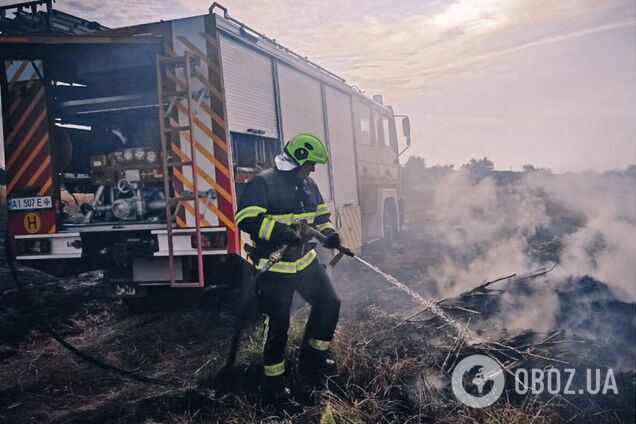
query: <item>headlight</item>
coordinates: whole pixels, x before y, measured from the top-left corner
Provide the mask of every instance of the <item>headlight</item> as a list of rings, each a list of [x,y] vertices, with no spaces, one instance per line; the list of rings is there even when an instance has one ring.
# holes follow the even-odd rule
[[[134,156],[137,161],[141,161],[145,159],[146,153],[144,149],[142,148],[138,148],[134,150]]]
[[[121,163],[124,161],[123,154],[121,151],[117,151],[113,153],[114,157],[116,163]]]
[[[126,162],[131,162],[134,158],[134,154],[132,150],[125,150],[123,154],[123,157]]]
[[[148,150],[146,153],[146,161],[149,163],[153,163],[157,162],[158,156],[157,152],[153,150]]]

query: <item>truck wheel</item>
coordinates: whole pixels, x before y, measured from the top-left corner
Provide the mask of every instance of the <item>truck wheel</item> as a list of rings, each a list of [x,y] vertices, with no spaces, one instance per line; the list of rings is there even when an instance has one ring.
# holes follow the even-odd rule
[[[390,248],[394,245],[397,239],[398,231],[398,227],[396,211],[393,203],[388,200],[385,204],[383,212],[383,242],[385,247]]]

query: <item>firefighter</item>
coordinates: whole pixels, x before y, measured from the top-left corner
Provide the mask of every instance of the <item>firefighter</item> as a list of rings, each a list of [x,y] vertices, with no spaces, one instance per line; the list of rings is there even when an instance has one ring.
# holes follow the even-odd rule
[[[262,268],[271,253],[284,244],[288,246],[281,261],[272,266],[259,280],[257,294],[259,302],[265,315],[265,340],[263,354],[265,380],[264,395],[275,403],[286,400],[290,392],[285,383],[285,369],[284,350],[287,343],[291,302],[296,289],[311,306],[311,310],[302,342],[299,360],[299,373],[311,385],[317,385],[325,375],[335,372],[335,364],[328,354],[330,345],[339,317],[340,301],[324,268],[316,258],[317,254],[309,245],[309,237],[296,230],[295,222],[305,220],[327,237],[324,246],[331,249],[340,245],[340,238],[330,220],[330,209],[325,203],[316,184],[308,175],[315,170],[315,164],[326,164],[329,156],[325,143],[318,137],[310,134],[298,134],[289,140],[281,153],[275,159],[275,167],[262,171],[250,181],[240,199],[236,220],[241,230],[249,233],[255,243],[254,260],[257,269]]]

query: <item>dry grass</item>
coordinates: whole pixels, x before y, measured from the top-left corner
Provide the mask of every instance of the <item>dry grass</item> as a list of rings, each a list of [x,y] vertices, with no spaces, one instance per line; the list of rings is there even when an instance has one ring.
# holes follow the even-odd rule
[[[450,390],[449,365],[462,355],[478,352],[496,354],[487,346],[472,345],[461,350],[454,348],[455,335],[430,315],[418,316],[417,321],[405,323],[387,311],[405,312],[385,285],[374,286],[364,275],[350,275],[351,287],[338,286],[341,295],[349,292],[333,347],[333,354],[339,365],[339,375],[328,383],[330,389],[304,398],[311,400],[299,412],[274,415],[261,404],[258,385],[262,375],[261,367],[262,331],[260,322],[254,321],[246,331],[236,368],[235,393],[214,397],[204,384],[215,377],[225,358],[232,329],[232,309],[237,296],[228,293],[200,300],[198,306],[151,313],[133,314],[118,302],[106,302],[99,297],[99,273],[85,275],[62,282],[44,278],[24,269],[24,279],[36,283],[30,286],[43,315],[71,343],[112,364],[158,378],[175,380],[184,383],[180,389],[148,386],[109,374],[77,360],[31,325],[28,314],[14,290],[0,291],[2,329],[23,325],[24,330],[0,346],[0,422],[15,423],[110,422],[169,423],[363,423],[511,423],[528,424],[561,422],[566,415],[577,422],[611,422],[617,413],[624,418],[633,406],[618,405],[611,407],[580,402],[571,407],[562,399],[547,399],[533,396],[515,397],[508,392],[490,408],[472,409],[459,404]],[[287,355],[292,386],[299,398],[306,395],[295,377],[296,358],[307,315],[307,306],[295,312],[291,322]],[[401,252],[400,257],[406,264],[425,263],[420,249],[410,255]],[[533,353],[563,359],[563,354],[541,345]],[[500,338],[495,339],[506,344],[527,345],[528,339]],[[416,276],[419,269],[403,267],[401,273]],[[383,307],[372,306],[373,298],[384,300]],[[444,305],[449,314],[462,312],[448,307],[457,305]],[[388,262],[383,267],[397,274]],[[12,307],[12,315],[2,315]],[[351,300],[355,297],[359,302],[354,306]]]
[[[207,391],[194,388],[191,384],[204,382],[214,377],[223,363],[231,330],[231,317],[225,308],[191,308],[167,312],[131,315],[123,305],[99,303],[90,292],[78,297],[82,285],[97,288],[99,274],[70,281],[72,287],[56,292],[55,311],[44,309],[57,329],[75,345],[118,366],[138,370],[147,375],[184,382],[182,389],[147,386],[106,373],[78,361],[49,339],[34,331],[25,342],[16,346],[16,354],[0,363],[0,405],[0,421],[13,422],[120,422],[203,423],[303,423],[307,422],[344,423],[412,423],[432,422],[453,423],[555,423],[561,421],[560,411],[564,404],[556,399],[549,402],[533,397],[513,400],[505,397],[491,407],[471,410],[455,400],[449,389],[447,370],[441,366],[452,347],[452,340],[430,322],[397,326],[400,320],[374,307],[359,309],[355,318],[340,324],[332,352],[339,365],[339,375],[329,382],[329,389],[314,396],[312,404],[291,415],[284,413],[277,417],[261,405],[258,390],[262,336],[260,323],[256,322],[247,330],[237,365],[236,393],[214,398]],[[287,358],[292,372],[305,323],[306,309],[302,309],[292,318]],[[292,377],[291,383],[296,390],[301,389]]]

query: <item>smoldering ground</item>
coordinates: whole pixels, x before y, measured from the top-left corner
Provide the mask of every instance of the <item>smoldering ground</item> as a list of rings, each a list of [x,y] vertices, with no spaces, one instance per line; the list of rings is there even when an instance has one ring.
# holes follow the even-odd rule
[[[283,422],[366,422],[389,423],[416,422],[483,422],[554,423],[569,419],[578,422],[631,422],[634,416],[634,295],[633,235],[634,231],[634,176],[627,173],[563,175],[556,176],[543,173],[476,175],[445,169],[428,168],[413,181],[404,181],[408,223],[397,245],[364,253],[366,259],[399,279],[424,298],[438,301],[445,314],[478,336],[478,341],[461,340],[450,325],[358,262],[345,258],[332,270],[337,291],[342,299],[341,319],[332,350],[340,366],[335,388],[319,395],[313,405],[306,405],[301,413],[284,417]],[[3,330],[0,335],[0,422],[218,422],[229,423],[281,421],[262,409],[257,390],[262,343],[262,322],[256,318],[246,331],[238,361],[235,394],[213,399],[190,391],[146,386],[108,374],[72,357],[29,322],[29,311],[7,279],[2,288],[0,318]],[[99,296],[99,275],[88,275],[61,281],[21,268],[21,274],[48,321],[73,344],[119,367],[138,370],[143,374],[196,384],[213,379],[225,360],[235,312],[231,293],[196,306],[152,313],[134,314],[119,302],[107,302]],[[450,372],[459,359],[472,353],[487,353],[514,367],[614,368],[620,395],[571,397],[554,399],[537,396],[516,397],[510,389],[494,406],[475,411],[460,404],[449,389]],[[293,371],[308,309],[302,305],[292,316],[287,355],[294,390]],[[500,277],[531,272],[556,263],[557,267],[544,276],[523,281],[508,279],[493,284],[486,290],[470,291],[474,286]],[[0,279],[8,276],[4,264],[0,263]],[[494,343],[512,347],[500,350]]]
[[[407,224],[398,244],[391,249],[376,249],[368,253],[372,262],[398,278],[426,299],[441,301],[446,314],[478,336],[482,341],[502,341],[512,346],[528,347],[552,337],[557,339],[547,355],[552,360],[536,362],[536,358],[525,358],[514,365],[521,367],[594,367],[611,368],[621,376],[622,408],[633,403],[636,345],[636,168],[602,174],[591,173],[556,175],[544,171],[519,173],[499,172],[477,175],[469,170],[455,171],[448,167],[435,167],[407,173],[404,181]],[[458,333],[441,318],[373,273],[349,262],[334,271],[341,293],[352,307],[343,314],[353,323],[369,318],[355,314],[370,305],[393,319],[399,329],[410,328],[403,336],[431,346],[430,352],[446,352]],[[610,398],[594,399],[588,396],[573,401],[581,411],[607,411],[617,407]],[[521,276],[549,269],[549,273],[537,278],[510,278],[491,285],[487,291],[473,291],[480,284],[514,274]],[[448,381],[427,369],[427,387],[448,388]],[[459,357],[481,350],[469,341],[454,353]],[[558,419],[577,416],[567,407],[557,409]],[[633,408],[629,407],[625,416],[634,416]],[[383,331],[397,331],[395,326]],[[426,398],[434,403],[435,396]]]
[[[596,353],[599,364],[633,370],[636,290],[636,175],[634,168],[602,174],[591,173],[556,175],[544,171],[519,173],[492,172],[485,176],[467,170],[455,171],[448,167],[419,168],[415,171],[403,172],[407,223],[400,243],[392,250],[376,250],[371,256],[380,267],[397,276],[425,298],[436,300],[459,296],[481,283],[513,274],[524,274],[556,264],[554,270],[540,278],[520,283],[508,279],[491,287],[502,291],[475,306],[481,314],[472,318],[469,327],[489,337],[528,332],[543,334],[556,329],[565,329],[569,338],[594,342],[601,348]],[[368,273],[360,274],[356,266],[348,264],[335,273],[343,280],[341,288],[359,304],[374,304],[397,316],[406,317],[423,308],[402,293],[392,289],[381,279]],[[346,282],[357,279],[355,285]]]

